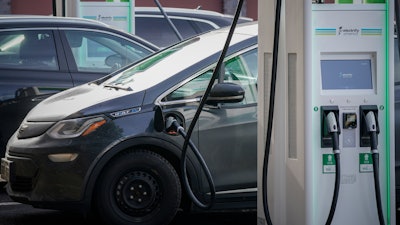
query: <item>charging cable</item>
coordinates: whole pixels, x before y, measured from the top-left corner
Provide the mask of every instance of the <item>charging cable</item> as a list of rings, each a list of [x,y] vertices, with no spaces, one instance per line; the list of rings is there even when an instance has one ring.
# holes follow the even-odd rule
[[[194,204],[200,208],[209,209],[213,206],[211,198],[210,204],[204,204],[199,201],[193,194],[190,188],[186,172],[186,158],[187,148],[190,144],[193,150],[195,146],[191,141],[190,138],[196,123],[205,104],[208,96],[218,75],[220,74],[220,70],[231,40],[233,35],[234,30],[236,26],[240,13],[243,4],[243,0],[239,0],[233,20],[224,46],[219,57],[218,61],[208,85],[191,122],[186,135],[182,150],[181,163],[181,167],[184,179],[184,186],[186,190]],[[183,132],[182,128],[181,130],[177,132]]]
[[[371,149],[373,164],[374,180],[376,201],[380,225],[384,225],[385,223],[384,219],[380,192],[379,170],[379,153],[377,147],[377,123],[374,112],[370,111],[366,114],[365,119],[367,132],[371,135],[370,136]]]
[[[340,159],[339,138],[339,129],[337,124],[337,120],[334,112],[330,111],[325,118],[325,122],[327,125],[328,132],[330,133],[332,137],[332,141],[333,151],[336,163],[335,166],[335,181],[334,192],[333,196],[330,210],[329,215],[325,224],[330,225],[332,221],[335,211],[338,199],[340,183],[341,170],[340,169]]]
[[[215,201],[215,186],[209,169],[204,159],[197,148],[193,142],[189,138],[189,144],[192,150],[199,162],[203,171],[204,171],[210,190],[210,199],[209,203],[205,204],[200,201],[194,194],[190,186],[188,179],[186,167],[186,160],[181,160],[181,168],[183,180],[183,184],[187,193],[194,203],[196,205],[201,208],[208,209],[212,207]],[[166,132],[175,132],[179,133],[185,140],[188,136],[184,129],[173,116],[168,116],[166,122]],[[182,154],[184,159],[186,158],[187,148],[182,150]]]
[[[266,141],[264,153],[262,184],[262,194],[264,214],[266,219],[267,225],[273,225],[269,210],[268,199],[268,175],[269,159],[271,147],[271,143],[273,122],[274,111],[275,101],[275,95],[277,71],[278,52],[279,46],[280,22],[282,0],[276,0],[276,8],[274,30],[274,42],[273,47],[272,68],[270,88],[270,93],[269,106],[267,128]]]

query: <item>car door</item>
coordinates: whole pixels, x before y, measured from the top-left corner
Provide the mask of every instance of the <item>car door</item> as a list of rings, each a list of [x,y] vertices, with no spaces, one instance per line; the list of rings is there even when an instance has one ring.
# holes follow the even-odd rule
[[[217,186],[222,190],[233,190],[251,188],[256,187],[257,175],[257,107],[257,49],[243,52],[236,56],[225,61],[223,82],[229,82],[239,84],[245,91],[245,97],[243,101],[239,103],[220,104],[219,106],[206,106],[203,111],[203,115],[199,118],[199,147],[204,155],[209,166],[213,174]]]
[[[47,28],[19,28],[19,29],[0,30],[0,131],[0,153],[3,157],[5,150],[5,146],[8,140],[17,129],[27,113],[43,99],[50,95],[73,86],[72,80],[67,67],[61,46],[58,32]]]
[[[245,91],[245,99],[239,103],[235,103],[212,105],[207,105],[204,107],[192,136],[207,164],[213,177],[217,191],[241,190],[246,191],[257,186],[257,92],[257,49],[253,47],[228,58],[225,61],[225,65],[218,82],[228,82],[235,83],[242,86]],[[191,102],[195,102],[198,97],[202,96],[212,75],[213,68],[209,68],[198,76],[180,87],[165,97],[162,101],[171,103],[173,102],[178,103],[174,106],[167,103],[169,112],[174,111],[180,113],[185,120],[186,125],[190,124],[196,107]],[[185,105],[181,104],[186,101]]]
[[[153,50],[149,49],[137,42],[109,32],[97,30],[72,28],[65,29],[60,30],[72,78],[73,78],[74,85],[79,85],[99,78],[106,75],[131,63],[138,61],[146,56],[152,54]]]

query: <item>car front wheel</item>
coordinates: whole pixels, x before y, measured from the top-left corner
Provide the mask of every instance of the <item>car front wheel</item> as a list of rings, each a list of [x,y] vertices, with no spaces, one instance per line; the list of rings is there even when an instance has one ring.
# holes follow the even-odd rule
[[[107,224],[120,225],[128,224],[141,225],[154,225],[167,224],[172,220],[176,213],[180,204],[181,198],[181,187],[178,175],[172,165],[164,158],[158,154],[145,150],[127,152],[118,156],[107,165],[97,184],[96,197],[95,202],[98,213]]]

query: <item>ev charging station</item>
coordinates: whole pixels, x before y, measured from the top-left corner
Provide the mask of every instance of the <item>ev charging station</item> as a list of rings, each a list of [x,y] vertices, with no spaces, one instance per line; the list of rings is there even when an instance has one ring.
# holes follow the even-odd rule
[[[394,136],[394,88],[393,53],[394,11],[393,1],[387,0],[282,0],[276,82],[274,94],[274,105],[272,133],[267,173],[263,168],[266,145],[267,124],[271,100],[272,80],[271,66],[274,54],[273,49],[275,10],[278,0],[258,0],[259,40],[259,55],[258,168],[258,224],[268,224],[262,200],[267,199],[270,219],[274,224],[283,225],[299,224],[308,225],[335,224],[395,224],[395,179],[394,167],[395,163]],[[262,195],[264,187],[268,190],[266,195]]]

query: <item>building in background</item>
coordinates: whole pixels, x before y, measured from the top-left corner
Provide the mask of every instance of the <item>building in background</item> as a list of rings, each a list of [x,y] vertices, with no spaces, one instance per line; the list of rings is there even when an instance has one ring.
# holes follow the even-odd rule
[[[12,0],[0,0],[0,14],[10,14],[11,11],[10,6],[10,1]]]
[[[42,15],[51,15],[53,10],[52,4],[53,0],[36,0],[34,5],[31,1],[23,0],[0,0],[0,14],[19,14]],[[202,9],[215,11],[227,14],[234,14],[234,13],[238,0],[169,0],[159,0],[162,6],[167,7],[190,8],[196,8],[200,7]],[[249,17],[257,21],[257,0],[246,0],[243,7],[242,12],[242,16]],[[148,0],[135,0],[135,6],[156,6],[154,1]],[[83,1],[96,1],[101,2],[107,0],[80,0]]]

